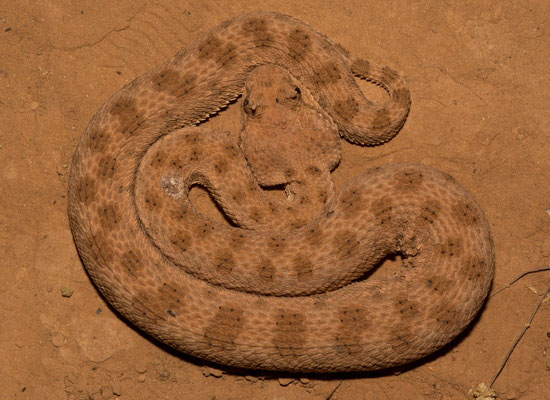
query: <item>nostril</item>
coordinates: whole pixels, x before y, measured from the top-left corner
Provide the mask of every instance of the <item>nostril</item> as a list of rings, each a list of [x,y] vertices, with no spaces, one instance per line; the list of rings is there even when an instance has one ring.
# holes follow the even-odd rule
[[[245,100],[243,103],[243,108],[246,114],[253,115],[251,116],[255,115],[257,108],[257,106],[255,105],[251,105],[249,101]]]
[[[243,108],[246,114],[253,115],[256,113],[257,106],[255,105],[251,105],[251,104],[248,98],[247,98],[243,100]]]

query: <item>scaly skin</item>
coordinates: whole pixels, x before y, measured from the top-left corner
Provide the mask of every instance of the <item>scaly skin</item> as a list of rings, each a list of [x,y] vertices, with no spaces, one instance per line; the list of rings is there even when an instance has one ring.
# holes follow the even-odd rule
[[[403,364],[432,353],[457,336],[478,312],[490,288],[494,266],[492,240],[484,214],[469,194],[447,175],[426,166],[395,164],[369,169],[335,193],[329,174],[340,158],[336,132],[354,143],[372,145],[383,143],[396,134],[406,119],[411,98],[403,80],[394,72],[357,59],[306,24],[285,15],[261,12],[235,17],[204,35],[170,60],[126,85],[109,99],[92,118],[78,144],[71,167],[68,210],[73,237],[88,272],[103,295],[124,317],[151,335],[185,353],[227,365],[249,368],[291,371],[335,371],[372,370]],[[240,147],[228,137],[194,125],[208,118],[244,92],[244,121]],[[215,223],[196,211],[188,198],[189,187],[196,182],[205,186],[235,225]],[[401,253],[407,261],[396,276],[353,282],[388,254]],[[354,75],[380,83],[391,97],[386,104],[375,105],[364,97],[354,80]],[[258,185],[286,184],[289,199],[271,200]],[[301,92],[294,97],[291,77],[297,81]],[[311,103],[301,96],[304,90],[312,94]]]

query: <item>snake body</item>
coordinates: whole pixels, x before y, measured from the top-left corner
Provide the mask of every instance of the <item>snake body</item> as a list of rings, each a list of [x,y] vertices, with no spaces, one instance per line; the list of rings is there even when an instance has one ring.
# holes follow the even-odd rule
[[[423,165],[394,164],[373,168],[353,179],[337,193],[331,185],[330,170],[339,162],[338,133],[355,144],[372,145],[383,143],[396,134],[406,119],[411,98],[402,78],[390,69],[356,59],[339,46],[301,21],[277,13],[259,12],[235,17],[208,32],[166,62],[134,80],[110,97],[91,119],[75,150],[69,183],[68,215],[76,247],[93,282],[117,311],[143,331],[185,353],[222,364],[246,368],[308,372],[373,370],[404,364],[430,354],[456,337],[473,319],[485,299],[493,277],[494,261],[491,235],[483,212],[470,195],[450,176]],[[244,93],[245,122],[240,145],[227,136],[197,125]],[[188,197],[190,187],[196,184],[205,185],[232,223],[217,223],[198,212]],[[389,254],[401,254],[405,264],[395,275],[363,280],[363,276]],[[361,93],[354,76],[374,81],[388,90],[389,102],[375,105]],[[272,200],[260,186],[286,184],[288,199]],[[318,109],[311,107],[289,83],[291,77],[310,93]],[[281,70],[281,78],[260,72],[271,65]],[[279,84],[274,88],[269,81],[271,76]]]

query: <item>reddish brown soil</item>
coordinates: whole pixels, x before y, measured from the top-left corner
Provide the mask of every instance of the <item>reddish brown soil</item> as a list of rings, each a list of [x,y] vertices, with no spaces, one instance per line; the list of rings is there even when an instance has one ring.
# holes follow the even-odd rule
[[[97,294],[77,255],[67,223],[66,196],[68,169],[75,144],[92,114],[111,93],[197,37],[201,32],[236,14],[257,9],[274,9],[303,19],[359,56],[394,67],[406,74],[414,102],[405,127],[393,141],[373,149],[344,144],[344,160],[335,173],[337,185],[371,165],[399,161],[423,162],[450,173],[474,194],[487,214],[494,236],[497,264],[493,292],[525,270],[550,266],[550,26],[550,3],[542,1],[510,2],[427,2],[346,0],[329,6],[323,1],[279,1],[275,8],[271,2],[201,1],[18,1],[0,0],[0,347],[0,399],[329,399],[467,399],[469,389],[492,378],[517,334],[521,331],[543,292],[550,286],[550,272],[529,275],[508,289],[491,298],[473,326],[456,341],[432,357],[398,372],[329,376],[266,376],[232,371],[223,373],[158,346],[119,319]],[[550,399],[550,302],[546,301],[494,386],[502,399]],[[237,104],[209,123],[234,129],[238,126]],[[72,297],[61,296],[63,286],[73,289]]]

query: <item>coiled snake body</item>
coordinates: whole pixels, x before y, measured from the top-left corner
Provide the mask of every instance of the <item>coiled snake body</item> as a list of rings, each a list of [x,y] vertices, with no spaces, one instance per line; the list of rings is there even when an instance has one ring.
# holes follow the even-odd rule
[[[457,336],[478,312],[490,287],[494,265],[491,235],[482,211],[469,194],[448,175],[422,165],[392,164],[368,170],[336,193],[329,175],[340,159],[338,133],[351,142],[372,146],[389,140],[403,125],[409,109],[409,93],[402,79],[390,69],[353,58],[337,44],[296,19],[275,13],[260,12],[240,16],[221,24],[167,61],[119,90],[94,114],[78,144],[71,168],[68,211],[72,233],[88,273],[108,301],[128,320],[154,337],[186,353],[223,364],[249,368],[296,371],[337,371],[370,370],[403,364],[430,354]],[[229,136],[196,126],[243,93],[243,127],[238,144]],[[204,185],[232,223],[216,223],[199,212],[188,198],[189,188],[195,184]],[[361,280],[365,273],[388,255],[402,254],[404,266],[393,276]],[[377,82],[388,91],[391,100],[378,106],[365,99],[353,75]],[[276,198],[261,187],[283,185],[288,197]]]

